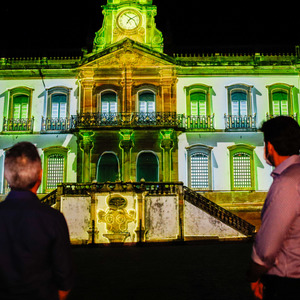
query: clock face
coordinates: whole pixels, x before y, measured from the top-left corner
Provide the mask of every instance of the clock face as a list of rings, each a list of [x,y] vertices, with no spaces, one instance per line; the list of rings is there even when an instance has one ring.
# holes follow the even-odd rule
[[[128,30],[132,30],[138,27],[140,23],[140,17],[138,13],[132,10],[127,10],[125,11],[119,15],[118,22],[119,26],[123,29]]]

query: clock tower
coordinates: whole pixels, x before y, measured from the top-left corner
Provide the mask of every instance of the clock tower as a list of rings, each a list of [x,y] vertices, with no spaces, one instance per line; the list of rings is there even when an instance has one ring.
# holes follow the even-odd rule
[[[153,0],[107,0],[107,4],[103,6],[103,13],[104,17],[102,27],[96,34],[94,41],[94,47],[93,52],[99,52],[115,43],[127,38],[143,44],[159,52],[163,52],[163,37],[161,32],[156,28],[155,19],[157,12],[156,6],[152,5]]]

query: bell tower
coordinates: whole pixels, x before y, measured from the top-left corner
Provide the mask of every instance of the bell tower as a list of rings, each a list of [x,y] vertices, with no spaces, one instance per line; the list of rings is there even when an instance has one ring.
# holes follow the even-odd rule
[[[93,53],[96,53],[101,51],[115,43],[127,38],[141,43],[158,52],[163,52],[163,37],[161,32],[156,28],[155,17],[157,14],[157,7],[152,4],[153,0],[107,0],[107,4],[103,6],[102,5],[104,17],[102,27],[96,34],[94,41]]]

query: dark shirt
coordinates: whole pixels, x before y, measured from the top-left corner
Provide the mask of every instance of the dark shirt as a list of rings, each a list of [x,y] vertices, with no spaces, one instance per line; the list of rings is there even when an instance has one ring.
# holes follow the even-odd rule
[[[0,299],[58,299],[58,290],[70,290],[73,284],[73,275],[69,235],[68,228],[63,214],[56,210],[48,206],[41,204],[36,195],[29,191],[11,191],[6,198],[0,205]]]

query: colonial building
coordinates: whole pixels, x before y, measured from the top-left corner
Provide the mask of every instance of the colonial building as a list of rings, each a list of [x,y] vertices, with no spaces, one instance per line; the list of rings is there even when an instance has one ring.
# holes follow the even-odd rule
[[[299,76],[300,55],[298,47],[294,54],[272,55],[256,53],[242,55],[215,53],[207,55],[165,55],[163,47],[163,34],[156,28],[155,19],[157,9],[150,0],[109,0],[103,7],[103,24],[95,36],[93,51],[80,57],[64,58],[53,57],[0,59],[0,126],[1,130],[0,151],[0,192],[5,195],[8,188],[3,176],[4,152],[15,143],[24,140],[32,142],[38,147],[43,161],[43,183],[38,191],[42,196],[56,189],[58,184],[64,182],[80,183],[129,182],[174,183],[178,182],[226,208],[247,217],[255,223],[255,217],[248,212],[258,212],[271,181],[270,175],[271,169],[263,159],[264,146],[262,134],[257,131],[263,121],[277,115],[288,115],[299,120]]]

